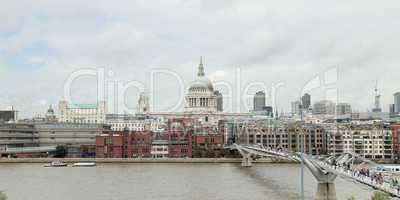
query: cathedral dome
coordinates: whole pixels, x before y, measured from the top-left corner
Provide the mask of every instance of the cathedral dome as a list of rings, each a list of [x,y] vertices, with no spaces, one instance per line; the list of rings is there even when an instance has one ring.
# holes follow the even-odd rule
[[[217,112],[216,101],[216,96],[214,92],[214,88],[212,82],[205,76],[203,63],[201,57],[200,62],[198,67],[198,71],[196,79],[190,84],[189,91],[185,97],[186,101],[185,112],[196,113],[212,113]],[[205,121],[208,122],[208,116],[206,116]]]
[[[189,91],[202,91],[204,90],[213,92],[214,89],[211,81],[205,76],[203,64],[202,59],[200,59],[200,63],[198,69],[197,77],[195,81],[192,82],[189,88]]]
[[[204,77],[198,77],[195,81],[191,83],[191,85],[189,89],[189,91],[199,90],[204,89],[209,91],[213,91],[214,89],[212,83],[208,78],[203,76]]]

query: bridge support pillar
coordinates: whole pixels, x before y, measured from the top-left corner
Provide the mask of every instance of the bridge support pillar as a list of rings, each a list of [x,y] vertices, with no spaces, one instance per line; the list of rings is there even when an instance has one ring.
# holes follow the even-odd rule
[[[317,192],[315,196],[315,200],[337,200],[336,193],[335,184],[332,182],[328,183],[318,183],[317,190]]]
[[[304,163],[313,175],[317,181],[318,183],[317,188],[317,192],[314,199],[317,200],[337,200],[336,194],[335,183],[334,183],[337,176],[336,174],[330,172],[325,170],[319,163],[318,161],[309,156],[305,154],[300,154]]]
[[[252,165],[252,161],[251,154],[246,154],[248,155],[241,155],[243,156],[241,166],[244,167],[251,167]]]

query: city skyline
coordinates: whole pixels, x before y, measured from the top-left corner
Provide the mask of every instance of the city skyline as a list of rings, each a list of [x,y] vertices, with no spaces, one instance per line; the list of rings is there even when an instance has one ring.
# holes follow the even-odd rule
[[[0,175],[0,200],[94,199],[98,200],[121,199],[205,199],[255,200],[276,199],[294,200],[385,199],[400,198],[400,83],[396,76],[400,62],[400,0],[371,1],[359,0],[344,1],[274,0],[142,0],[122,1],[38,0],[3,1],[0,7]]]
[[[125,82],[135,80],[145,83],[149,81],[149,72],[154,69],[163,69],[179,72],[186,86],[193,80],[199,57],[205,56],[206,74],[214,81],[224,81],[234,84],[236,69],[240,67],[243,86],[254,80],[262,82],[269,87],[273,84],[282,83],[277,96],[277,108],[289,113],[291,102],[299,98],[304,85],[333,68],[337,68],[337,80],[338,102],[350,103],[355,111],[364,111],[373,109],[375,80],[379,80],[379,91],[382,96],[381,105],[384,112],[388,112],[389,104],[393,104],[393,93],[400,91],[397,81],[392,76],[398,67],[399,59],[396,54],[400,42],[396,36],[400,31],[395,24],[398,17],[398,2],[390,1],[375,3],[360,1],[349,2],[341,4],[316,2],[311,6],[301,2],[291,3],[291,9],[285,3],[259,2],[252,4],[236,1],[214,1],[160,2],[153,4],[134,2],[116,5],[105,2],[95,5],[72,1],[55,3],[47,1],[33,3],[27,2],[22,5],[16,2],[10,2],[2,6],[0,26],[1,31],[0,66],[2,90],[3,94],[0,99],[0,105],[13,105],[20,112],[20,117],[30,117],[44,112],[50,104],[56,105],[62,98],[64,82],[74,71],[89,68],[103,68],[114,73],[110,80]],[[84,77],[76,83],[75,101],[84,103],[93,102],[96,96],[95,81],[92,77]],[[158,90],[156,104],[160,112],[177,100],[170,97],[177,91],[164,92],[178,86],[173,79],[163,78],[159,79],[161,85]],[[132,90],[126,97],[131,107],[135,107],[140,91]],[[321,99],[321,91],[310,92],[314,102]],[[323,12],[328,6],[333,12]],[[170,12],[170,10],[180,10],[184,12]],[[254,87],[254,93],[261,89]],[[146,18],[149,23],[142,23]],[[231,101],[224,99],[224,104]]]

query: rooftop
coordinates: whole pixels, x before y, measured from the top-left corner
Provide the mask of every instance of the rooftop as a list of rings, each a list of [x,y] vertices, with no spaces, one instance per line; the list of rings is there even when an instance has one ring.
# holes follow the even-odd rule
[[[97,109],[97,104],[70,104],[68,107],[68,108],[75,109]]]

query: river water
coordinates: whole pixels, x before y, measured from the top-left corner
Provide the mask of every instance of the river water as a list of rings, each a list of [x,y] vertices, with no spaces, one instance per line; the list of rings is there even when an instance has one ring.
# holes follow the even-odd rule
[[[99,164],[95,167],[87,168],[75,168],[71,167],[57,168],[46,168],[41,164],[0,164],[0,190],[6,193],[10,200],[136,200],[249,200],[299,200],[300,182],[300,166],[293,164],[255,164],[250,168],[243,168],[238,164],[163,164],[159,163],[145,164],[133,164]],[[346,199],[352,195],[359,200],[368,200],[374,191],[368,187],[349,181],[337,177],[336,186],[338,199]],[[316,189],[316,182],[310,173],[305,168],[305,199],[312,199]]]

